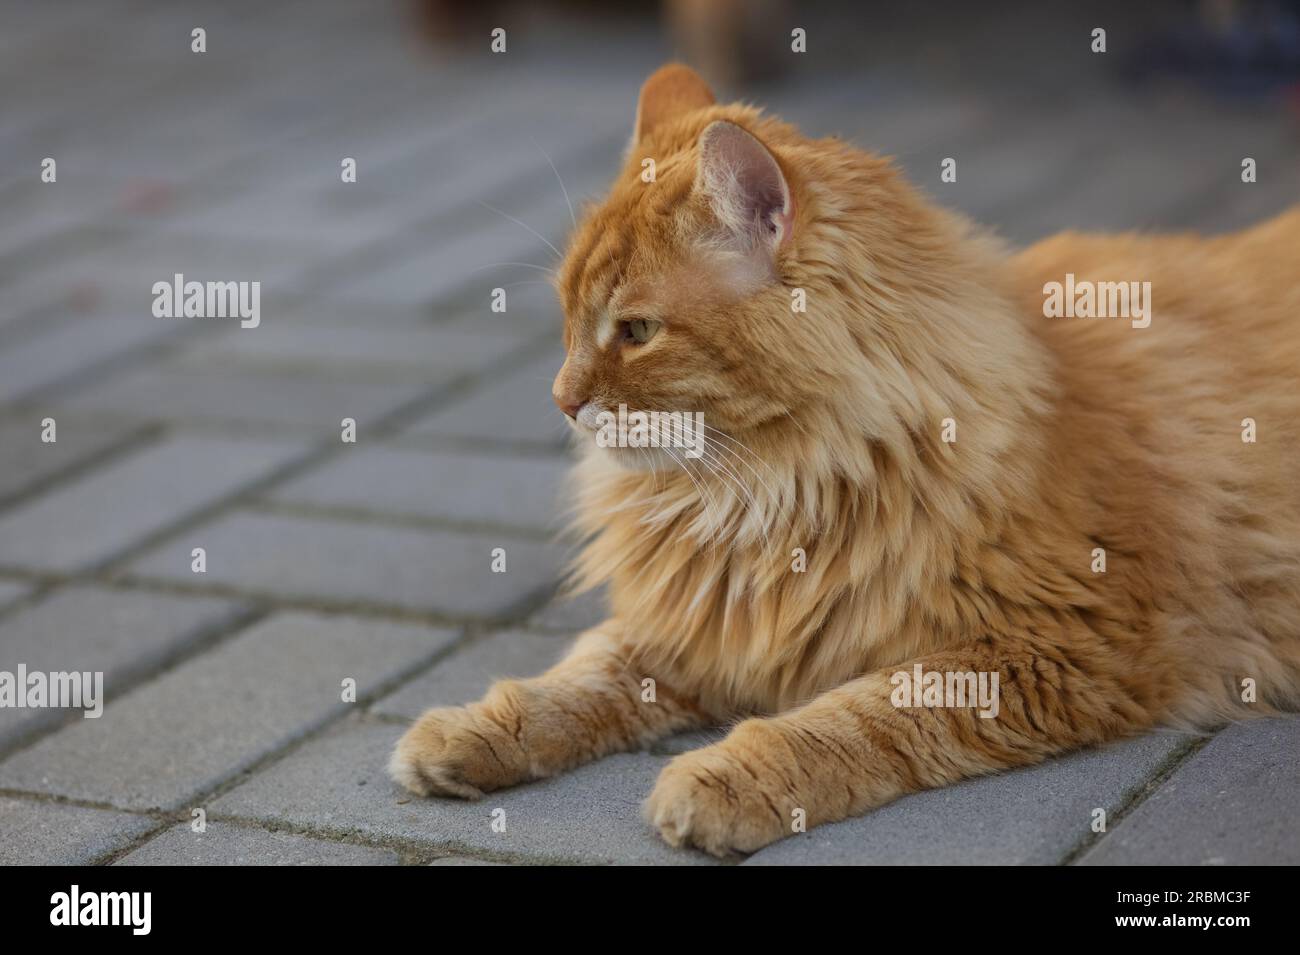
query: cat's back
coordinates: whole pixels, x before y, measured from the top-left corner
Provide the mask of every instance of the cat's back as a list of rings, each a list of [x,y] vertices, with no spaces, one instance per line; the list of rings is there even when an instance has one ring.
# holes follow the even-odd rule
[[[1012,288],[1030,330],[1054,353],[1065,384],[1165,399],[1177,406],[1220,404],[1225,411],[1256,399],[1276,413],[1290,408],[1293,418],[1300,416],[1300,206],[1247,230],[1219,236],[1063,233],[1039,242],[1010,258]],[[1128,309],[1121,315],[1096,314],[1115,307],[1113,285],[1124,285]]]
[[[1030,311],[1044,316],[1045,284],[1066,282],[1069,275],[1079,298],[1084,283],[1139,283],[1150,286],[1152,325],[1140,329],[1175,333],[1195,328],[1278,331],[1300,327],[1300,205],[1251,228],[1224,235],[1118,233],[1112,234],[1062,232],[1030,246],[1010,259],[1015,286]]]
[[[1300,469],[1300,206],[1248,229],[1219,236],[1061,233],[1024,250],[1010,259],[1012,288],[1027,328],[1052,354],[1059,403],[1053,431],[1059,454],[1072,471],[1124,475],[1130,485],[1152,485],[1148,492],[1130,488],[1136,511],[1205,507],[1208,501],[1222,502],[1221,528],[1236,527],[1258,544],[1264,526],[1291,561],[1300,555],[1300,485],[1293,478]],[[1145,295],[1145,318],[1049,317],[1043,307],[1053,282],[1078,290],[1085,282],[1137,282]],[[1225,531],[1214,538],[1225,544]]]

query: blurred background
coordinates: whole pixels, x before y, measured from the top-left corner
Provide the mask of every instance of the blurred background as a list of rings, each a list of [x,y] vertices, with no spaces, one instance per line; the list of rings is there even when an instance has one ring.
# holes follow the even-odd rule
[[[286,749],[346,716],[361,736],[328,737],[320,765],[355,766],[384,802],[357,816],[415,840],[462,824],[428,805],[396,807],[381,765],[402,724],[426,706],[473,699],[491,676],[536,672],[562,652],[565,636],[600,616],[598,596],[575,606],[551,603],[565,555],[555,543],[567,455],[549,384],[562,359],[558,311],[546,279],[571,226],[569,207],[600,194],[628,141],[639,83],[665,59],[681,58],[703,70],[720,96],[761,103],[814,135],[839,135],[896,159],[922,188],[1021,245],[1062,229],[1227,230],[1251,224],[1300,200],[1300,4],[1293,2],[905,3],[708,0],[626,3],[289,0],[1,2],[0,20],[0,666],[105,671],[110,703],[101,722],[50,712],[0,710],[0,820],[35,841],[5,847],[28,861],[102,860],[166,843],[156,815],[240,786],[252,766],[309,774],[317,763],[276,762]],[[235,319],[154,318],[152,285],[178,273],[190,280],[261,282],[261,326],[244,330]],[[608,859],[669,857],[638,825],[634,805],[654,773],[620,769],[633,790],[597,845],[587,828],[526,850]],[[325,805],[255,791],[240,817],[292,821],[314,833],[360,796],[360,781]],[[339,675],[360,675],[362,716],[338,701]],[[622,806],[618,778],[597,775],[582,783]],[[509,554],[508,574],[486,571],[494,548]],[[1159,765],[1159,749],[1128,781],[1139,786]],[[55,802],[79,821],[50,829]],[[943,159],[957,159],[957,182],[940,182]],[[1068,839],[1038,862],[1077,854]],[[1245,157],[1256,160],[1257,182],[1241,181]],[[356,443],[341,441],[343,419],[356,421]],[[493,288],[506,290],[506,311],[491,310]],[[356,160],[356,182],[342,181],[343,160]],[[1093,29],[1105,29],[1105,53],[1093,53]],[[491,52],[494,29],[504,29],[505,52]],[[45,159],[56,160],[56,181],[42,181]]]

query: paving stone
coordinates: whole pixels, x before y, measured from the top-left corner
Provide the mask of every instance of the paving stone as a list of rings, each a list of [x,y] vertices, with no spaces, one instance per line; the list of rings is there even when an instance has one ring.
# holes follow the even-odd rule
[[[1093,865],[1300,865],[1300,833],[1295,814],[1296,793],[1300,793],[1300,716],[1249,721],[1233,725],[1218,734],[1096,844],[1080,862]]]
[[[530,620],[530,626],[540,629],[577,634],[602,622],[609,618],[608,598],[604,588],[598,588],[575,597],[570,597],[562,593]]]
[[[416,128],[372,115],[353,117],[345,130],[318,132],[243,164],[241,184],[255,177],[259,190],[227,198],[188,217],[185,225],[194,231],[239,239],[254,237],[330,243],[333,254],[401,232],[412,220],[439,212],[476,194],[486,194],[533,169],[542,156],[484,148],[483,132],[511,123],[544,105],[537,91],[517,91],[513,97],[480,88],[475,96],[486,95],[488,102],[470,114],[448,109],[426,115],[427,128]],[[339,163],[345,155],[356,159],[358,176],[355,183],[341,184]]]
[[[1189,209],[1178,209],[1170,218],[1179,226],[1216,232],[1222,232],[1248,228],[1268,220],[1293,205],[1300,192],[1300,165],[1295,162],[1291,147],[1281,146],[1271,156],[1252,145],[1252,158],[1257,158],[1258,168],[1271,170],[1269,175],[1249,184],[1241,182],[1238,174],[1207,194],[1200,206],[1189,204]]]
[[[194,832],[188,823],[178,824],[117,861],[115,865],[128,866],[176,865],[197,866],[216,866],[397,865],[401,860],[394,851],[312,838],[291,833],[229,825],[219,822],[209,822],[204,832]]]
[[[150,818],[107,810],[86,808],[52,802],[0,797],[0,865],[86,865],[125,847],[157,824]]]
[[[466,131],[491,120],[486,115],[465,113],[426,102],[431,122],[417,128],[395,111],[371,111],[350,115],[335,113],[321,125],[300,130],[273,149],[254,151],[229,168],[225,168],[204,179],[215,183],[211,202],[186,217],[203,234],[238,240],[254,237],[293,240],[304,237],[329,241],[321,232],[345,226],[366,234],[382,220],[390,233],[394,227],[393,219],[369,215],[376,193],[384,190],[383,176],[374,174],[385,166],[457,141]],[[341,161],[345,156],[358,160],[358,179],[352,183],[341,182]],[[489,102],[498,106],[509,97],[502,91],[487,94]],[[458,84],[449,76],[449,88]]]
[[[10,603],[25,594],[29,592],[29,586],[16,581],[0,580],[0,609],[2,609]]]
[[[57,285],[30,283],[19,287],[5,279],[7,287],[4,312],[0,316],[0,346],[7,348],[28,344],[39,336],[99,319],[111,323],[135,321],[145,328],[152,326],[160,331],[165,330],[167,323],[152,316],[148,302],[142,307],[138,290],[74,283]],[[82,247],[121,240],[121,231],[97,226],[86,226],[49,253],[70,258],[82,255]]]
[[[574,89],[588,113],[580,116],[569,103],[557,109],[554,100],[556,89],[535,85],[530,90],[521,90],[498,104],[496,116],[481,117],[460,135],[446,137],[371,169],[370,176],[383,190],[398,196],[438,196],[444,206],[475,195],[500,207],[505,189],[522,179],[530,196],[544,195],[562,200],[561,189],[546,159],[551,156],[575,203],[589,185],[593,173],[609,178],[625,131],[609,132],[613,124],[630,125],[628,104],[610,97],[607,91]],[[602,132],[594,120],[600,114],[612,124]],[[518,212],[506,207],[505,212],[519,216]]]
[[[267,369],[293,372],[329,370],[346,375],[372,374],[416,376],[430,384],[477,372],[528,344],[526,337],[507,327],[500,329],[485,327],[459,331],[433,326],[406,328],[373,327],[366,316],[354,316],[349,327],[322,325],[311,319],[296,320],[258,331],[257,335],[228,335],[207,339],[177,356],[177,364],[190,368],[239,365],[251,365]]]
[[[918,159],[945,145],[944,156],[960,152],[953,144],[970,141],[973,133],[987,128],[990,118],[987,105],[962,94],[899,90],[865,109],[842,104],[817,124],[871,151],[892,157],[904,168],[914,165]],[[938,180],[939,167],[936,161],[910,173],[914,181],[927,185]],[[820,108],[805,101],[793,107],[789,118],[802,124],[806,115],[817,117]]]
[[[25,279],[57,285],[95,283],[110,288],[136,291],[141,314],[152,318],[153,284],[160,281],[171,281],[178,272],[188,281],[260,281],[260,311],[262,322],[272,322],[278,311],[276,295],[293,287],[295,279],[312,263],[320,261],[328,246],[304,240],[290,242],[249,239],[230,241],[197,233],[187,235],[146,233],[134,239],[115,243],[69,262],[50,259],[41,267],[32,267]]]
[[[340,282],[329,290],[354,300],[390,302],[429,301],[466,282],[468,271],[491,263],[514,260],[553,264],[553,254],[531,228],[558,247],[572,224],[563,192],[539,144],[546,142],[575,204],[595,184],[603,185],[617,167],[616,137],[601,133],[590,114],[575,128],[572,110],[539,109],[537,103],[516,102],[474,130],[474,135],[451,137],[391,162],[368,165],[365,176],[368,213],[385,218],[392,230],[412,220],[414,212],[427,221],[404,233],[410,240],[377,266],[361,270],[343,261]],[[351,198],[349,190],[332,189],[320,197],[321,207],[337,215]],[[626,123],[626,104],[619,104],[618,123]]]
[[[548,531],[559,530],[560,489],[569,466],[556,456],[430,451],[372,446],[358,446],[319,469],[274,489],[267,497],[273,501],[504,526],[510,525]]]
[[[84,55],[91,44],[80,43],[77,68],[52,72],[47,61],[29,68],[42,70],[43,106],[36,125],[44,127],[24,138],[23,169],[34,169],[45,152],[53,152],[59,161],[58,185],[38,184],[42,211],[51,206],[68,214],[100,215],[103,196],[116,196],[120,179],[129,189],[166,190],[149,208],[165,223],[167,214],[179,205],[199,234],[259,241],[278,234],[273,228],[257,234],[240,233],[218,216],[199,216],[185,200],[217,184],[227,190],[212,193],[223,198],[234,192],[282,185],[260,166],[232,184],[228,171],[234,160],[257,155],[269,147],[298,161],[299,181],[306,178],[311,164],[286,146],[300,142],[323,124],[333,124],[359,94],[355,82],[360,57],[350,56],[327,76],[319,72],[286,92],[281,70],[293,72],[295,60],[282,36],[274,51],[273,62],[263,61],[244,75],[214,75],[232,62],[228,46],[223,57],[210,56],[184,64],[162,62],[140,72],[141,90],[132,91],[122,73],[145,63],[145,58],[108,63],[94,75],[116,94],[119,107],[98,113],[76,110],[73,117],[60,117],[48,104],[48,86],[66,77],[83,77],[75,90],[82,108],[89,101],[82,71],[94,66]],[[136,55],[146,50],[176,50],[175,37],[189,33],[182,23],[154,35],[158,10],[136,19],[137,32],[120,40],[132,44]],[[328,116],[306,108],[313,92],[332,103]],[[158,73],[170,69],[168,96],[158,96]],[[245,32],[237,44],[242,55],[251,52],[258,44]],[[378,132],[379,127],[356,120],[361,135]],[[319,232],[296,237],[312,243],[323,239]],[[306,77],[314,63],[302,63],[298,73]],[[342,155],[324,148],[313,157]],[[209,21],[214,36],[228,33]],[[335,159],[332,181],[338,183],[338,167]],[[147,100],[150,110],[131,108]],[[114,42],[95,35],[95,39],[111,47]],[[258,37],[274,35],[263,28]],[[97,188],[78,188],[87,181]]]
[[[73,376],[94,363],[127,354],[140,346],[174,333],[178,327],[154,318],[147,316],[136,318],[95,317],[72,323],[60,323],[45,333],[0,350],[0,401],[10,401]]]
[[[103,672],[105,701],[112,699],[127,680],[160,667],[220,628],[233,623],[244,608],[232,600],[106,589],[94,586],[75,586],[59,590],[0,619],[0,670],[14,672],[20,663],[30,672]],[[37,729],[73,717],[67,710],[0,708],[0,750]]]
[[[429,863],[430,866],[498,866],[503,864],[495,862],[463,856],[446,856]]]
[[[959,148],[948,142],[934,143],[932,154],[925,157],[925,165],[908,170],[910,176],[943,205],[961,210],[985,225],[992,226],[1002,223],[1023,205],[1032,204],[1042,191],[1060,190],[1061,171],[1078,158],[1079,145],[1068,132],[1075,115],[1058,111],[1035,116],[996,136],[982,136]],[[945,183],[938,180],[942,159],[950,157],[958,160],[958,175],[955,182]]]
[[[404,685],[394,693],[376,702],[372,708],[377,713],[414,719],[430,707],[462,705],[479,699],[496,679],[511,677],[529,677],[538,675],[557,662],[567,651],[571,642],[555,635],[516,630],[509,630],[488,635],[463,648],[422,676]]]
[[[1159,733],[1101,749],[1077,752],[1033,767],[1011,771],[905,797],[860,818],[814,828],[773,845],[751,856],[745,864],[966,865],[1057,864],[1091,833],[1092,811],[1100,807],[1113,816],[1189,739],[1174,733]]]
[[[228,74],[213,82],[222,69],[214,56],[200,66],[191,55],[190,69],[168,69],[168,96],[157,96],[158,77],[142,89],[132,89],[132,76],[124,76],[120,64],[94,74],[98,83],[114,76],[112,94],[125,94],[129,102],[121,102],[105,114],[84,114],[51,122],[57,139],[52,150],[59,162],[59,186],[69,182],[78,168],[89,174],[153,181],[179,180],[217,166],[248,149],[247,142],[232,125],[231,108],[243,85],[245,96],[253,93],[247,79]],[[180,23],[171,31],[148,36],[158,21],[137,17],[141,30],[130,39],[136,51],[150,49],[151,42],[180,53],[175,37],[187,34]],[[222,31],[210,18],[207,23],[215,38]],[[139,109],[141,102],[151,103],[152,109]],[[89,46],[90,36],[79,47]],[[85,67],[78,63],[76,74]],[[264,142],[272,137],[265,131]]]
[[[59,401],[61,405],[78,410],[93,410],[146,420],[292,427],[297,434],[319,436],[329,432],[340,433],[340,422],[349,416],[357,422],[358,436],[363,436],[374,422],[427,390],[421,381],[361,380],[321,374],[289,374],[251,368],[238,369],[219,367],[196,369],[170,363],[143,367],[120,374]],[[229,333],[255,335],[258,331],[234,329]]]
[[[570,433],[561,413],[554,405],[551,396],[551,385],[564,360],[563,349],[553,345],[533,361],[504,377],[491,377],[448,404],[414,422],[402,434],[417,436],[433,436],[465,444],[483,446],[501,443],[528,445],[556,449],[564,447]]]
[[[1184,150],[1177,142],[1148,141],[1145,149],[1133,152],[1102,149],[1093,154],[1082,154],[1072,167],[1063,167],[1057,187],[1037,193],[1035,202],[1019,205],[1005,231],[1015,240],[1028,243],[1067,229],[1078,231],[1120,231],[1136,229],[1158,229],[1178,205],[1186,203],[1188,196],[1212,187],[1219,173],[1207,165],[1204,150]],[[1182,171],[1178,177],[1169,176],[1169,170],[1177,165]],[[1225,169],[1227,175],[1239,175],[1239,164],[1234,172]]]
[[[548,260],[548,251],[544,243],[520,227],[490,226],[420,249],[416,255],[373,270],[351,282],[339,292],[347,302],[376,302],[399,305],[429,304],[472,285],[480,286],[486,299],[492,288],[519,281],[546,278],[540,270]],[[533,263],[537,268],[496,263]]]
[[[420,206],[407,206],[405,210],[376,201],[376,193],[368,177],[359,176],[358,183],[343,184],[340,178],[342,157],[357,158],[359,171],[370,165],[370,158],[353,143],[344,152],[316,145],[309,156],[296,157],[299,176],[312,177],[309,183],[302,178],[276,181],[266,176],[256,192],[242,191],[168,222],[163,228],[175,233],[212,235],[233,243],[251,239],[289,244],[304,241],[311,243],[320,259],[344,257],[401,229],[406,221],[424,211]],[[246,171],[263,175],[268,164],[262,161],[255,171],[242,164]],[[333,178],[329,187],[316,181],[320,172]],[[304,270],[315,265],[315,258],[301,263]],[[333,196],[323,190],[336,185],[338,194]],[[406,215],[394,217],[394,209]]]
[[[72,269],[56,272],[44,272],[12,267],[4,274],[5,292],[5,310],[0,315],[0,328],[26,325],[33,320],[33,314],[40,313],[42,325],[49,310],[66,310],[73,306],[128,298],[142,313],[152,318],[149,310],[153,297],[142,298],[139,289],[127,289],[98,275],[91,275]],[[126,239],[122,230],[93,225],[64,236],[48,254],[50,258],[65,262],[75,262],[106,245]],[[91,314],[101,314],[98,304]]]
[[[0,517],[0,563],[34,569],[69,571],[94,566],[137,541],[181,517],[264,476],[303,451],[291,444],[177,437],[152,446],[89,473]]]
[[[406,245],[385,262],[364,269],[346,268],[328,289],[330,297],[350,302],[406,305],[430,303],[474,289],[487,302],[493,288],[505,287],[508,295],[523,282],[549,281],[545,271],[556,266],[557,256],[547,243],[561,249],[572,226],[568,204],[549,166],[523,129],[512,129],[504,137],[504,149],[495,153],[484,141],[475,142],[462,169],[450,168],[442,152],[436,160],[438,175],[429,176],[430,160],[421,156],[410,161],[411,169],[380,171],[389,187],[400,186],[411,175],[416,180],[392,191],[392,202],[409,206],[412,202],[426,208],[447,207],[447,211],[409,233]],[[583,158],[576,164],[563,156],[557,158],[557,168],[563,167],[572,202],[579,203],[588,186],[598,183],[602,188],[618,167],[616,153],[603,142],[586,156],[580,146],[591,137],[587,132],[572,153]],[[527,184],[527,192],[512,187]]]
[[[0,500],[31,490],[63,472],[120,446],[140,430],[131,426],[98,421],[82,413],[64,412],[55,415],[57,440],[51,444],[41,441],[42,419],[48,415],[34,408],[28,415],[10,416],[0,421],[0,448],[4,452],[0,457]]]
[[[33,246],[47,247],[50,239],[68,230],[84,226],[113,208],[117,198],[122,195],[123,183],[93,175],[85,176],[61,177],[62,181],[56,184],[43,183],[37,176],[27,176],[13,182],[0,189],[0,202],[6,210],[6,229],[0,235],[0,260],[16,251]],[[30,168],[40,169],[39,162]],[[67,170],[61,166],[60,173]]]
[[[565,562],[557,546],[495,534],[449,532],[342,521],[240,512],[187,532],[184,540],[164,544],[132,565],[128,572],[145,577],[192,581],[188,555],[193,545],[207,548],[207,581],[237,587],[244,591],[342,604],[385,605],[463,617],[495,617],[512,612],[517,605],[554,584]],[[506,551],[506,573],[491,573],[492,551],[499,547]]]
[[[541,281],[518,285],[506,289],[507,305],[505,312],[492,312],[492,297],[472,289],[460,298],[435,303],[433,309],[423,311],[426,316],[430,313],[447,328],[454,328],[477,334],[484,329],[512,327],[526,333],[534,343],[539,337],[544,345],[558,347],[562,341],[563,315],[555,290],[549,282]],[[554,350],[555,354],[562,360],[563,351]]]
[[[358,700],[431,658],[454,639],[453,631],[346,617],[287,612],[268,619],[117,700],[111,700],[99,719],[77,721],[0,763],[0,787],[54,794],[133,809],[182,808],[218,783],[354,705],[342,702],[342,680],[355,679]]]
[[[8,280],[4,280],[6,285],[5,307],[0,313],[0,331],[11,334],[15,328],[20,328],[39,320],[33,316],[44,314],[51,306],[51,301],[58,301],[52,297],[49,290],[34,283],[16,289]]]
[[[285,324],[299,324],[309,320],[312,327],[321,329],[342,327],[355,331],[359,327],[368,330],[387,330],[422,329],[432,326],[462,333],[476,333],[481,329],[490,335],[495,331],[511,335],[520,330],[514,322],[494,321],[489,309],[484,307],[476,317],[482,319],[471,326],[467,322],[457,323],[450,319],[456,315],[456,309],[442,304],[431,308],[427,303],[389,305],[370,303],[363,306],[336,301],[327,295],[320,297],[313,291],[293,312],[286,315]],[[364,361],[369,345],[359,344]],[[528,334],[539,330],[538,326],[530,326],[525,330]],[[389,351],[382,341],[376,347]]]
[[[641,819],[640,805],[666,760],[645,753],[617,754],[555,778],[491,794],[476,802],[413,797],[388,779],[385,766],[401,727],[350,722],[303,746],[213,803],[213,811],[273,824],[279,822],[336,834],[352,834],[376,841],[392,837],[438,848],[593,863],[694,864],[711,861],[700,853],[670,849]],[[498,833],[491,828],[493,810],[505,810],[506,832]]]

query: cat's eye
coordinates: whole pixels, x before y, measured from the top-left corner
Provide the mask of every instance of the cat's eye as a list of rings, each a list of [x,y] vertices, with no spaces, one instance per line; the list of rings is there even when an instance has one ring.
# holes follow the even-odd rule
[[[656,334],[660,327],[661,323],[652,319],[638,319],[629,320],[625,324],[625,334],[627,339],[638,344],[645,344]]]

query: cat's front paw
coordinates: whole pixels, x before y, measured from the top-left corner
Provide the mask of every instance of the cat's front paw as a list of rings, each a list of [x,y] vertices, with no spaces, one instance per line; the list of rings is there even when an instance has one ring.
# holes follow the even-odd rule
[[[735,853],[751,853],[791,833],[798,808],[787,777],[775,769],[782,757],[780,748],[774,745],[761,721],[751,720],[738,726],[725,741],[676,757],[664,768],[644,806],[645,815],[667,842],[675,847],[694,846],[720,858]]]
[[[406,789],[423,796],[452,796],[469,799],[479,798],[486,792],[521,781],[526,768],[526,759],[519,743],[510,733],[471,707],[434,708],[423,714],[399,740],[387,766],[391,777]]]

